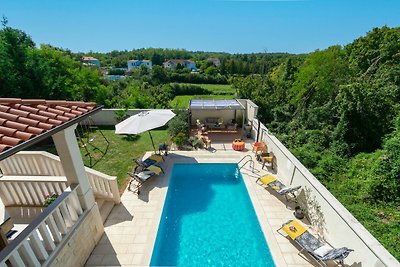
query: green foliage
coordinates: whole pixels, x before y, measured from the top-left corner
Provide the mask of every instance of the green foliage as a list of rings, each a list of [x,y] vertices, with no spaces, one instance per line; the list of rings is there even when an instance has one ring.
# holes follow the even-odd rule
[[[292,101],[299,108],[304,108],[311,103],[314,105],[318,105],[322,104],[329,99],[334,99],[339,90],[339,86],[348,79],[348,64],[345,59],[342,49],[338,46],[334,46],[325,50],[312,53],[307,57],[303,65],[299,69],[298,73],[295,76],[295,81],[291,89],[294,94]]]
[[[110,69],[108,72],[109,75],[125,75],[125,70],[121,69]]]
[[[172,92],[174,96],[185,95],[204,95],[211,94],[212,92],[200,86],[192,84],[181,84],[174,83],[170,84],[172,91]]]
[[[376,199],[387,202],[392,202],[396,204],[400,202],[400,115],[397,119],[397,126],[395,132],[390,135],[387,139],[384,144],[383,155],[378,159],[379,165],[376,172],[376,178],[373,183],[371,187],[372,194],[374,197]]]
[[[47,195],[46,194],[45,199],[43,203],[43,206],[47,207],[48,206],[57,199],[58,195],[59,194],[53,193],[49,195]]]
[[[188,141],[192,147],[196,149],[199,148],[203,147],[204,145],[203,141],[202,141],[196,137],[194,136],[190,136],[188,140]]]
[[[181,136],[185,136],[186,140],[188,139],[189,125],[189,121],[188,123],[189,117],[189,112],[186,110],[173,110],[176,115],[174,118],[169,121],[168,126],[168,132],[172,138],[174,138],[179,135]]]
[[[392,122],[396,109],[396,99],[395,95],[396,87],[392,85],[387,85],[378,83],[364,82],[358,82],[343,87],[337,97],[338,111],[341,116],[336,128],[336,135],[350,146],[351,152],[356,153],[360,151],[372,151],[380,147],[382,139],[391,130]]]
[[[188,140],[188,136],[185,133],[181,132],[176,135],[176,136],[172,138],[173,142],[179,147],[181,147],[185,144],[186,144]]]
[[[117,122],[121,122],[129,117],[129,115],[127,113],[128,109],[123,109],[125,110],[118,110],[114,111],[115,115],[115,118]]]
[[[66,51],[52,47],[48,45],[42,45],[39,49],[35,48],[34,44],[28,35],[19,30],[6,27],[0,30],[0,54],[1,58],[0,65],[0,97],[46,98],[51,99],[61,99],[91,101],[97,101],[99,92],[104,92],[105,88],[99,75],[98,71],[90,68],[84,68],[80,62],[76,60]]]
[[[31,38],[25,33],[19,30],[11,28],[7,26],[7,19],[3,18],[3,24],[4,28],[0,30],[0,74],[0,97],[10,97],[14,96],[17,97],[22,95],[32,89],[29,77],[27,77],[28,70],[25,65],[25,61],[27,60],[27,52],[30,48],[34,48],[35,45]]]
[[[290,58],[278,65],[274,66],[264,75],[252,75],[245,77],[233,77],[231,81],[240,98],[251,98],[259,107],[258,115],[267,127],[283,141],[299,159],[385,246],[389,251],[399,258],[400,244],[396,231],[400,231],[398,203],[400,199],[400,121],[399,115],[400,91],[400,28],[382,27],[371,32],[343,48],[336,46],[307,55],[304,61]],[[397,124],[393,128],[393,122],[397,115]]]

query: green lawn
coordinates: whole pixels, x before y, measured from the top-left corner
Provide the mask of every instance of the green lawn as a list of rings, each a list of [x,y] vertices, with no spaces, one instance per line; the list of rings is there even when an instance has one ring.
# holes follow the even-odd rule
[[[182,83],[185,84],[190,85],[199,86],[203,88],[211,91],[216,95],[223,95],[221,94],[228,95],[235,95],[236,92],[235,91],[230,84],[198,84],[186,83]]]
[[[90,138],[93,138],[92,144],[93,144],[100,149],[98,150],[91,145],[87,145],[89,151],[94,159],[92,162],[98,161],[93,168],[94,169],[112,176],[116,176],[120,187],[123,186],[127,178],[127,172],[132,170],[134,163],[133,159],[140,158],[143,156],[146,151],[152,151],[153,149],[148,132],[133,136],[130,139],[123,135],[116,135],[114,127],[110,127],[106,128],[101,128],[101,130],[109,142],[109,147],[107,152],[102,158],[102,154],[98,151],[106,149],[106,142],[99,132],[98,130],[89,134]],[[160,143],[161,143],[170,141],[166,130],[153,130],[151,131],[156,149]],[[89,157],[84,155],[87,153],[80,143],[80,148],[85,165],[89,167]]]
[[[184,95],[182,96],[177,96],[172,100],[170,104],[172,108],[188,108],[189,105],[189,101],[193,99],[216,99],[214,100],[223,99],[232,99],[236,98],[232,95]]]

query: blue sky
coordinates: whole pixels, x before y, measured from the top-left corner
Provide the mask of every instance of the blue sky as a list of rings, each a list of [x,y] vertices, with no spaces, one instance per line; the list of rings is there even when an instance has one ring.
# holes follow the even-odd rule
[[[365,34],[374,27],[388,26],[393,27],[400,26],[400,0],[308,0],[304,1],[284,0],[154,0],[130,0],[106,1],[70,0],[66,1],[52,0],[29,1],[15,0],[0,0],[0,15],[5,15],[9,21],[9,25],[27,32],[38,45],[44,43],[69,49],[75,52],[81,51],[85,52],[92,51],[106,52],[114,50],[128,50],[145,47],[180,48],[195,51],[211,51],[237,53],[260,52],[276,52],[305,53],[337,44],[344,45]]]

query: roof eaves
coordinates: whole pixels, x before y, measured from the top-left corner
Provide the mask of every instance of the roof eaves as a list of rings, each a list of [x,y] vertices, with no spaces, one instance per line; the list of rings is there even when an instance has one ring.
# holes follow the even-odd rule
[[[7,149],[0,153],[0,161],[12,155],[33,145],[55,134],[56,133],[61,131],[75,124],[100,111],[103,107],[104,106],[99,106],[78,117],[74,118],[59,125],[54,127],[54,128],[49,130],[30,139]]]

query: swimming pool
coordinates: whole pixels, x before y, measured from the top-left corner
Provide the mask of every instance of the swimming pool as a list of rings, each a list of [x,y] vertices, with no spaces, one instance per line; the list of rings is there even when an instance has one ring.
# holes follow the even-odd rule
[[[150,265],[155,266],[162,265],[177,266],[275,266],[272,257],[260,226],[237,164],[175,164],[173,169],[154,247]]]

